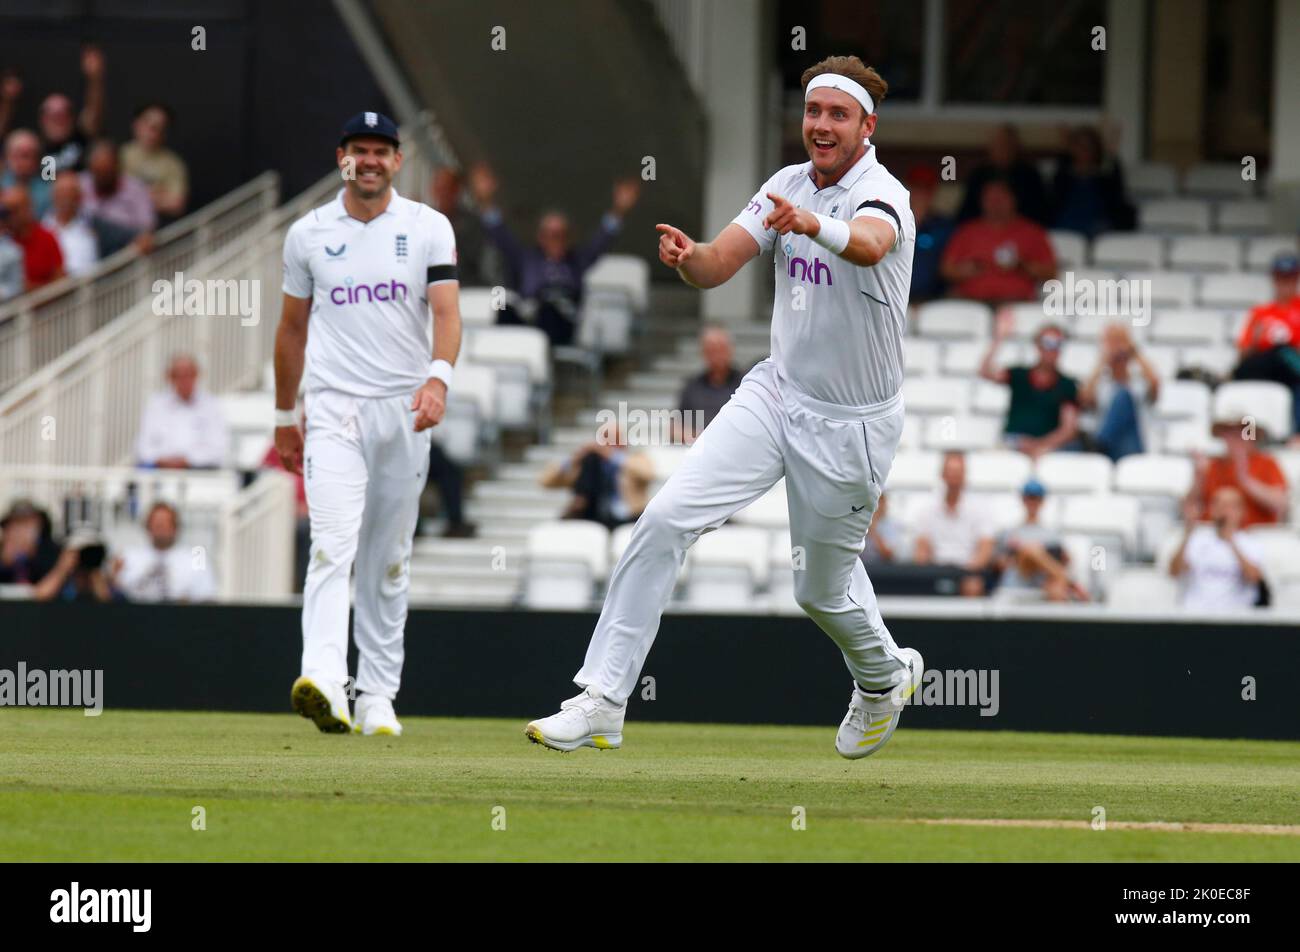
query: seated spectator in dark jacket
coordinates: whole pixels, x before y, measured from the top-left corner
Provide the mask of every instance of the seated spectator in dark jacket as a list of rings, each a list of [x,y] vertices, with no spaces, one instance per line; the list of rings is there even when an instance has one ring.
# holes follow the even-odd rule
[[[1290,252],[1275,257],[1272,268],[1274,300],[1251,309],[1238,341],[1239,361],[1232,375],[1235,380],[1269,380],[1281,383],[1292,389],[1293,431],[1300,437],[1300,292],[1300,258]]]
[[[944,296],[945,288],[941,273],[942,256],[955,228],[952,218],[935,211],[932,203],[938,188],[938,175],[931,167],[917,165],[909,172],[907,181],[916,228],[916,239],[914,248],[911,285],[911,300],[919,302]]]
[[[1119,160],[1105,151],[1101,135],[1093,127],[1081,126],[1069,131],[1067,141],[1068,151],[1059,158],[1051,189],[1052,228],[1078,232],[1090,238],[1107,231],[1125,231],[1134,229],[1136,216],[1134,207],[1127,198]]]
[[[26,499],[14,502],[0,522],[0,584],[11,585],[20,584],[37,585],[53,570],[60,557],[61,547],[52,539],[51,524],[48,515]]]
[[[1036,165],[1022,156],[1020,139],[1013,126],[1001,125],[995,129],[988,144],[986,160],[975,168],[967,179],[966,190],[957,217],[959,224],[980,216],[983,187],[986,182],[994,178],[1006,179],[1015,195],[1017,206],[1024,217],[1040,224],[1047,224],[1049,211],[1046,192],[1041,175]]]
[[[531,323],[543,330],[553,345],[569,345],[575,336],[584,275],[609,248],[625,217],[639,198],[639,182],[633,179],[615,182],[611,210],[605,214],[598,233],[582,247],[574,247],[569,219],[562,212],[552,211],[543,214],[538,223],[535,246],[527,248],[514,237],[496,203],[497,179],[486,166],[480,165],[471,171],[470,182],[489,238],[504,256],[511,286],[523,300],[511,315],[503,314],[501,323]]]
[[[980,376],[993,382],[1009,386],[1011,393],[1004,438],[1007,445],[1035,459],[1048,452],[1078,448],[1078,389],[1076,380],[1058,371],[1060,352],[1065,340],[1063,330],[1050,324],[1040,328],[1035,338],[1038,360],[1033,366],[998,368],[994,360],[997,348],[1010,332],[1013,314],[1003,311],[997,317],[994,336],[980,366]]]
[[[23,250],[25,287],[28,291],[50,284],[65,275],[63,257],[58,241],[34,216],[30,196],[26,187],[15,185],[4,190],[0,195],[0,205],[7,222],[7,231],[12,240]]]
[[[984,183],[982,194],[983,216],[959,226],[943,254],[941,272],[954,296],[996,303],[1037,299],[1041,283],[1056,276],[1056,261],[1046,232],[1041,226],[1017,213],[1015,196],[1006,179],[992,178]]]
[[[703,373],[686,381],[678,400],[678,406],[681,416],[681,430],[679,437],[682,442],[691,443],[722,409],[739,385],[744,375],[733,363],[734,351],[731,336],[725,328],[715,326],[705,329],[700,338],[701,353],[706,368]]]

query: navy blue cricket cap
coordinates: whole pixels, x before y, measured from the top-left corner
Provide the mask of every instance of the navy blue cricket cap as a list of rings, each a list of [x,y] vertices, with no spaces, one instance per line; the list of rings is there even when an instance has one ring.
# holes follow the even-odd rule
[[[1272,265],[1272,273],[1275,275],[1284,275],[1288,276],[1300,273],[1300,257],[1293,253],[1287,252],[1279,253],[1273,260]]]
[[[378,137],[388,139],[396,146],[401,146],[397,125],[389,117],[377,112],[368,111],[359,113],[347,120],[342,129],[339,144],[342,148],[350,138],[365,136]]]

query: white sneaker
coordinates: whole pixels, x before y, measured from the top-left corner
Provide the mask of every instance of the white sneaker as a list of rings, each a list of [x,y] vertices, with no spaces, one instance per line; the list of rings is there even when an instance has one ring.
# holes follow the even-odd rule
[[[556,750],[569,751],[585,746],[601,749],[615,749],[621,746],[623,724],[626,705],[615,705],[603,697],[597,689],[589,686],[580,694],[562,703],[560,713],[530,722],[524,732],[531,741]]]
[[[385,697],[363,693],[356,702],[354,731],[367,735],[401,736],[402,727],[395,714],[391,700]]]
[[[348,699],[342,685],[320,679],[311,678],[304,675],[295,680],[291,690],[292,708],[302,716],[311,719],[322,732],[333,733],[346,733],[352,731],[352,722],[349,712]]]
[[[900,654],[908,661],[908,668],[895,688],[885,694],[875,695],[865,693],[855,684],[847,713],[840,726],[836,739],[836,751],[845,758],[858,759],[871,755],[885,745],[892,736],[900,719],[903,706],[920,684],[924,673],[923,657],[913,648],[900,649]]]

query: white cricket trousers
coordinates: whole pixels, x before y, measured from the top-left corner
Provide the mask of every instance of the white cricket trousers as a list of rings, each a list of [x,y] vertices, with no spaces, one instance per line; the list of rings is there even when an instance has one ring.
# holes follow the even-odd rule
[[[717,528],[785,476],[793,554],[795,596],[802,609],[836,642],[855,681],[866,690],[888,690],[894,686],[893,674],[906,666],[880,614],[860,553],[901,436],[904,416],[901,396],[871,407],[845,407],[813,400],[780,377],[770,357],[750,370],[731,399],[690,448],[679,467],[646,507],[609,581],[608,592],[583,665],[573,680],[581,687],[593,686],[615,703],[625,702],[636,686],[688,548],[703,533]]]
[[[364,398],[326,389],[308,393],[305,404],[304,480],[310,518],[311,549],[303,596],[303,675],[343,684],[347,681],[349,577],[356,562],[355,638],[360,659],[355,684],[357,690],[394,699],[399,688],[403,661],[410,558],[419,502],[429,466],[431,430],[414,433],[410,397]]]

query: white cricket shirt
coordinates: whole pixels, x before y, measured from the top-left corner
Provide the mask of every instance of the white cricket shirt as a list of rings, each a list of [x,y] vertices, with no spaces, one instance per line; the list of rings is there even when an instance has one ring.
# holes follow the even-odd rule
[[[432,330],[426,287],[439,282],[457,280],[455,240],[448,218],[426,205],[400,197],[394,189],[386,211],[368,223],[356,220],[346,212],[340,191],[335,200],[303,216],[290,227],[285,240],[283,292],[291,296],[312,299],[306,355],[306,390],[331,389],[363,397],[388,397],[412,393],[427,381],[432,353]]]
[[[908,191],[876,159],[873,145],[836,184],[819,190],[813,181],[811,161],[782,168],[764,184],[734,221],[758,242],[761,254],[773,249],[776,281],[771,334],[772,355],[780,374],[807,395],[825,402],[858,408],[882,403],[896,396],[902,387],[904,359],[903,351],[916,231]],[[768,193],[778,194],[798,207],[845,221],[864,216],[887,221],[895,230],[895,245],[875,267],[859,267],[815,243],[810,237],[790,233],[781,236],[761,224],[773,208]]]

